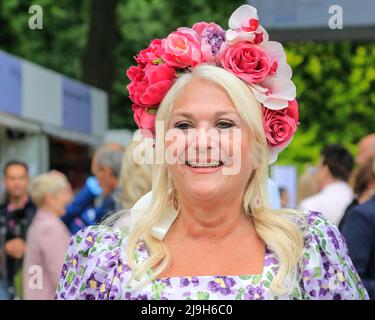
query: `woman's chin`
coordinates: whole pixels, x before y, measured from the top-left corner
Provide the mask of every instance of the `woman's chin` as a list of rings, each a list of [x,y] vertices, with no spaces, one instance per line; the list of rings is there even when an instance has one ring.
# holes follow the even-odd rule
[[[211,182],[211,184],[204,181],[200,181],[202,182],[197,182],[191,183],[193,184],[189,186],[190,192],[189,192],[195,199],[202,200],[211,200],[220,197],[220,194],[222,197],[222,193],[220,191],[219,185],[217,184],[213,185]]]

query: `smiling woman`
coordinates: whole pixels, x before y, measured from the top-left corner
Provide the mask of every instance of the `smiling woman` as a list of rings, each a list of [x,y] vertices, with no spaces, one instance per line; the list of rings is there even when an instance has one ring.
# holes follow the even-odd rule
[[[156,138],[155,148],[167,157],[171,149],[175,160],[153,164],[152,195],[151,203],[126,236],[121,223],[112,228],[105,225],[85,229],[72,238],[57,293],[57,299],[316,299],[367,299],[367,294],[348,255],[345,243],[338,230],[318,213],[270,209],[267,200],[267,173],[269,161],[289,143],[297,127],[298,106],[295,100],[295,90],[281,45],[270,44],[265,30],[259,25],[255,8],[245,5],[236,10],[229,21],[230,31],[225,42],[224,31],[215,24],[198,23],[191,29],[182,27],[162,41],[155,41],[137,57],[138,67],[130,68],[128,74],[132,81],[129,87],[136,123]],[[165,142],[166,149],[159,150],[160,141]],[[278,52],[271,55],[268,51],[272,46]],[[165,80],[167,73],[173,76],[173,81]]]

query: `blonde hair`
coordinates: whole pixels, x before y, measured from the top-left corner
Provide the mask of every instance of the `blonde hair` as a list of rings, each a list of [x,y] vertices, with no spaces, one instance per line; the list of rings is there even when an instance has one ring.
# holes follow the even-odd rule
[[[122,191],[119,199],[124,209],[129,209],[145,194],[151,190],[151,165],[145,164],[141,164],[140,158],[145,152],[145,140],[143,139],[139,141],[132,141],[127,148],[123,156],[122,165],[120,176],[120,184]]]
[[[291,287],[285,285],[286,279],[293,275],[296,267],[301,257],[303,246],[303,231],[298,225],[299,221],[305,224],[303,215],[291,209],[271,210],[268,205],[267,193],[268,171],[268,156],[266,139],[262,123],[262,115],[260,103],[254,98],[250,88],[243,81],[221,68],[208,65],[200,65],[178,78],[159,106],[156,121],[164,121],[164,132],[166,132],[175,101],[188,83],[195,79],[202,78],[210,81],[220,86],[229,96],[240,115],[248,125],[254,139],[252,151],[257,165],[244,191],[243,204],[244,210],[253,220],[257,234],[261,237],[268,247],[275,252],[279,261],[279,269],[271,285],[271,290],[276,293],[286,292]],[[163,242],[152,236],[150,229],[173,205],[173,185],[166,164],[154,164],[152,182],[153,197],[150,206],[135,227],[130,235],[126,251],[130,266],[133,270],[133,278],[141,277],[152,271],[151,279],[155,279],[159,275],[170,265],[170,254],[166,246]],[[149,257],[143,263],[136,263],[134,257],[139,239],[144,241],[150,253]],[[156,139],[165,139],[162,132],[156,129]]]
[[[68,183],[66,178],[62,175],[49,173],[45,173],[35,177],[32,181],[30,188],[30,194],[33,201],[37,207],[41,207],[45,204],[45,200],[47,193],[54,196],[63,191],[68,187]]]
[[[298,184],[298,193],[297,200],[298,204],[300,204],[302,200],[303,200],[319,192],[319,186],[316,178],[316,174],[313,174],[312,171],[314,168],[310,166],[311,167],[307,166],[301,176],[299,177]]]

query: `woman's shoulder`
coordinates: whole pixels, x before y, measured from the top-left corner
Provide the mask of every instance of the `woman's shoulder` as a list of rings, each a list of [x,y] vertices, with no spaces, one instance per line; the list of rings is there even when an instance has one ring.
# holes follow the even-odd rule
[[[56,299],[109,299],[118,291],[114,290],[113,284],[115,277],[123,267],[124,263],[121,261],[120,256],[123,252],[124,236],[120,229],[102,225],[87,227],[71,237],[63,267],[56,295]]]
[[[301,281],[305,294],[305,298],[318,299],[363,299],[367,297],[367,293],[351,260],[348,251],[345,240],[336,226],[327,220],[321,213],[312,211],[305,211],[306,224],[304,230],[304,247],[300,263],[301,271]]]

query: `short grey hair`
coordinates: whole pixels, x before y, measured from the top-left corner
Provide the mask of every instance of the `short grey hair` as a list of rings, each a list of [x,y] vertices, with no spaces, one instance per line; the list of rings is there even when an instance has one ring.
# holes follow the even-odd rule
[[[112,148],[108,146],[105,145],[97,149],[94,156],[97,163],[100,168],[109,167],[111,170],[113,175],[117,178],[119,178],[121,170],[123,156],[125,149],[126,148]]]

